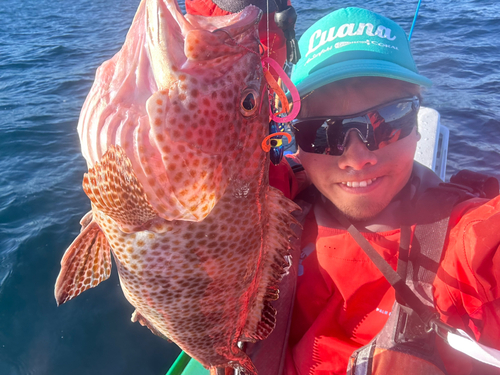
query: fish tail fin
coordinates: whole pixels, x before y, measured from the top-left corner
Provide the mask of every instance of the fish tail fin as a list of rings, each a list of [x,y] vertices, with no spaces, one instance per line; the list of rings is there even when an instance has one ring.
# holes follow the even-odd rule
[[[247,354],[239,348],[237,347],[231,351],[232,355],[228,358],[230,361],[230,367],[209,367],[210,375],[234,375],[236,368],[242,372],[246,375],[258,375],[256,368]]]
[[[61,270],[56,281],[55,290],[55,298],[58,306],[74,298],[84,291],[92,287],[96,286],[101,282],[109,278],[111,271],[111,265],[110,247],[108,242],[100,228],[95,221],[89,221],[89,217],[87,214],[82,221],[82,225],[86,225],[81,232],[66,251],[61,261]]]
[[[268,229],[264,241],[264,259],[262,267],[263,273],[261,282],[253,305],[250,310],[245,327],[240,338],[241,341],[253,342],[267,338],[275,327],[276,321],[276,311],[271,302],[278,299],[279,293],[278,286],[283,277],[287,274],[290,266],[290,238],[298,238],[291,228],[292,224],[301,225],[297,221],[290,213],[296,210],[300,210],[300,207],[286,197],[277,189],[270,187],[266,199],[269,209],[270,215]]]
[[[213,367],[209,369],[209,374],[212,375],[234,375],[235,373],[235,369],[228,367],[223,368],[221,367]]]

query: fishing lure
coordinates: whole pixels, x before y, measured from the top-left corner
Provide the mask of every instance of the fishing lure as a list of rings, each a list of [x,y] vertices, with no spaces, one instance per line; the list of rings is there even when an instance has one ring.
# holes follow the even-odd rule
[[[300,110],[300,98],[297,90],[287,75],[275,60],[265,56],[262,60],[263,68],[269,91],[269,102],[270,114],[269,135],[263,140],[262,145],[263,150],[270,153],[270,160],[274,165],[278,165],[281,161],[284,153],[283,136],[287,137],[289,143],[292,139],[290,134],[285,132],[283,124],[291,121],[295,119]],[[272,67],[284,83],[289,90],[292,98],[292,109],[290,113],[290,104],[287,97],[266,66],[266,63],[268,67]],[[281,111],[276,112],[274,96],[278,97],[281,107]],[[281,117],[284,113],[285,116]]]

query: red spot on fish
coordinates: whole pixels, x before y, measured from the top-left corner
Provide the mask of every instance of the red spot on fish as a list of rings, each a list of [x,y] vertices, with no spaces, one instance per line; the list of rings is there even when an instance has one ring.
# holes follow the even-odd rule
[[[191,92],[191,96],[195,98],[198,97],[199,93],[200,92],[196,89],[193,89]]]
[[[187,139],[188,139],[192,138],[193,134],[191,131],[186,131],[185,136]]]
[[[162,105],[163,103],[163,101],[161,99],[157,99],[156,103],[159,105]]]
[[[181,182],[182,180],[182,172],[178,172],[174,177],[174,181],[177,182]]]
[[[164,140],[164,136],[162,134],[158,134],[157,133],[156,138],[159,142],[163,142]]]
[[[184,93],[180,93],[178,96],[179,100],[184,101],[186,99],[186,95]]]
[[[162,124],[162,120],[160,118],[156,118],[154,123],[156,126],[160,126]]]
[[[179,74],[179,79],[180,81],[184,81],[186,79],[186,75],[182,74],[180,76]]]

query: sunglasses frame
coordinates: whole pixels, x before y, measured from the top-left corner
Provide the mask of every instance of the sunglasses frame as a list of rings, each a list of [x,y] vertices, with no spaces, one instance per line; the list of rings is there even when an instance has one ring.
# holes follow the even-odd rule
[[[375,106],[363,111],[354,114],[343,116],[318,116],[295,120],[291,123],[292,131],[295,135],[301,130],[295,126],[302,123],[316,121],[323,121],[316,131],[327,122],[327,127],[332,125],[336,122],[361,117],[367,118],[367,117],[368,113],[380,110],[380,109],[388,107],[392,105],[408,102],[412,102],[412,111],[416,111],[417,117],[420,106],[420,98],[416,95],[411,97],[401,98]],[[363,122],[367,125],[367,130],[365,135],[362,134],[358,127],[354,126],[349,128],[345,133],[343,141],[341,145],[344,149],[349,133],[354,130],[358,133],[360,138],[372,152],[380,148],[378,147],[372,150],[368,146],[368,137],[370,132],[370,128],[373,129],[372,123],[367,119]],[[343,154],[337,155],[323,152],[317,154],[324,154],[336,156],[339,156]],[[299,143],[296,139],[296,144],[300,147]],[[314,151],[302,151],[307,152],[314,153]],[[402,118],[411,112],[411,111],[401,117]],[[414,126],[419,125],[416,122]],[[357,124],[361,124],[359,121]],[[403,139],[405,136],[399,139]]]

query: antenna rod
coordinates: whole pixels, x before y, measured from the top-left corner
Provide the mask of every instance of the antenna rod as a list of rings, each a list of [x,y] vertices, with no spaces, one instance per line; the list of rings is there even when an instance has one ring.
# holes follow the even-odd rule
[[[408,41],[410,41],[416,21],[418,14],[421,3],[421,0],[419,0],[418,3],[415,14],[411,28],[408,38]]]

